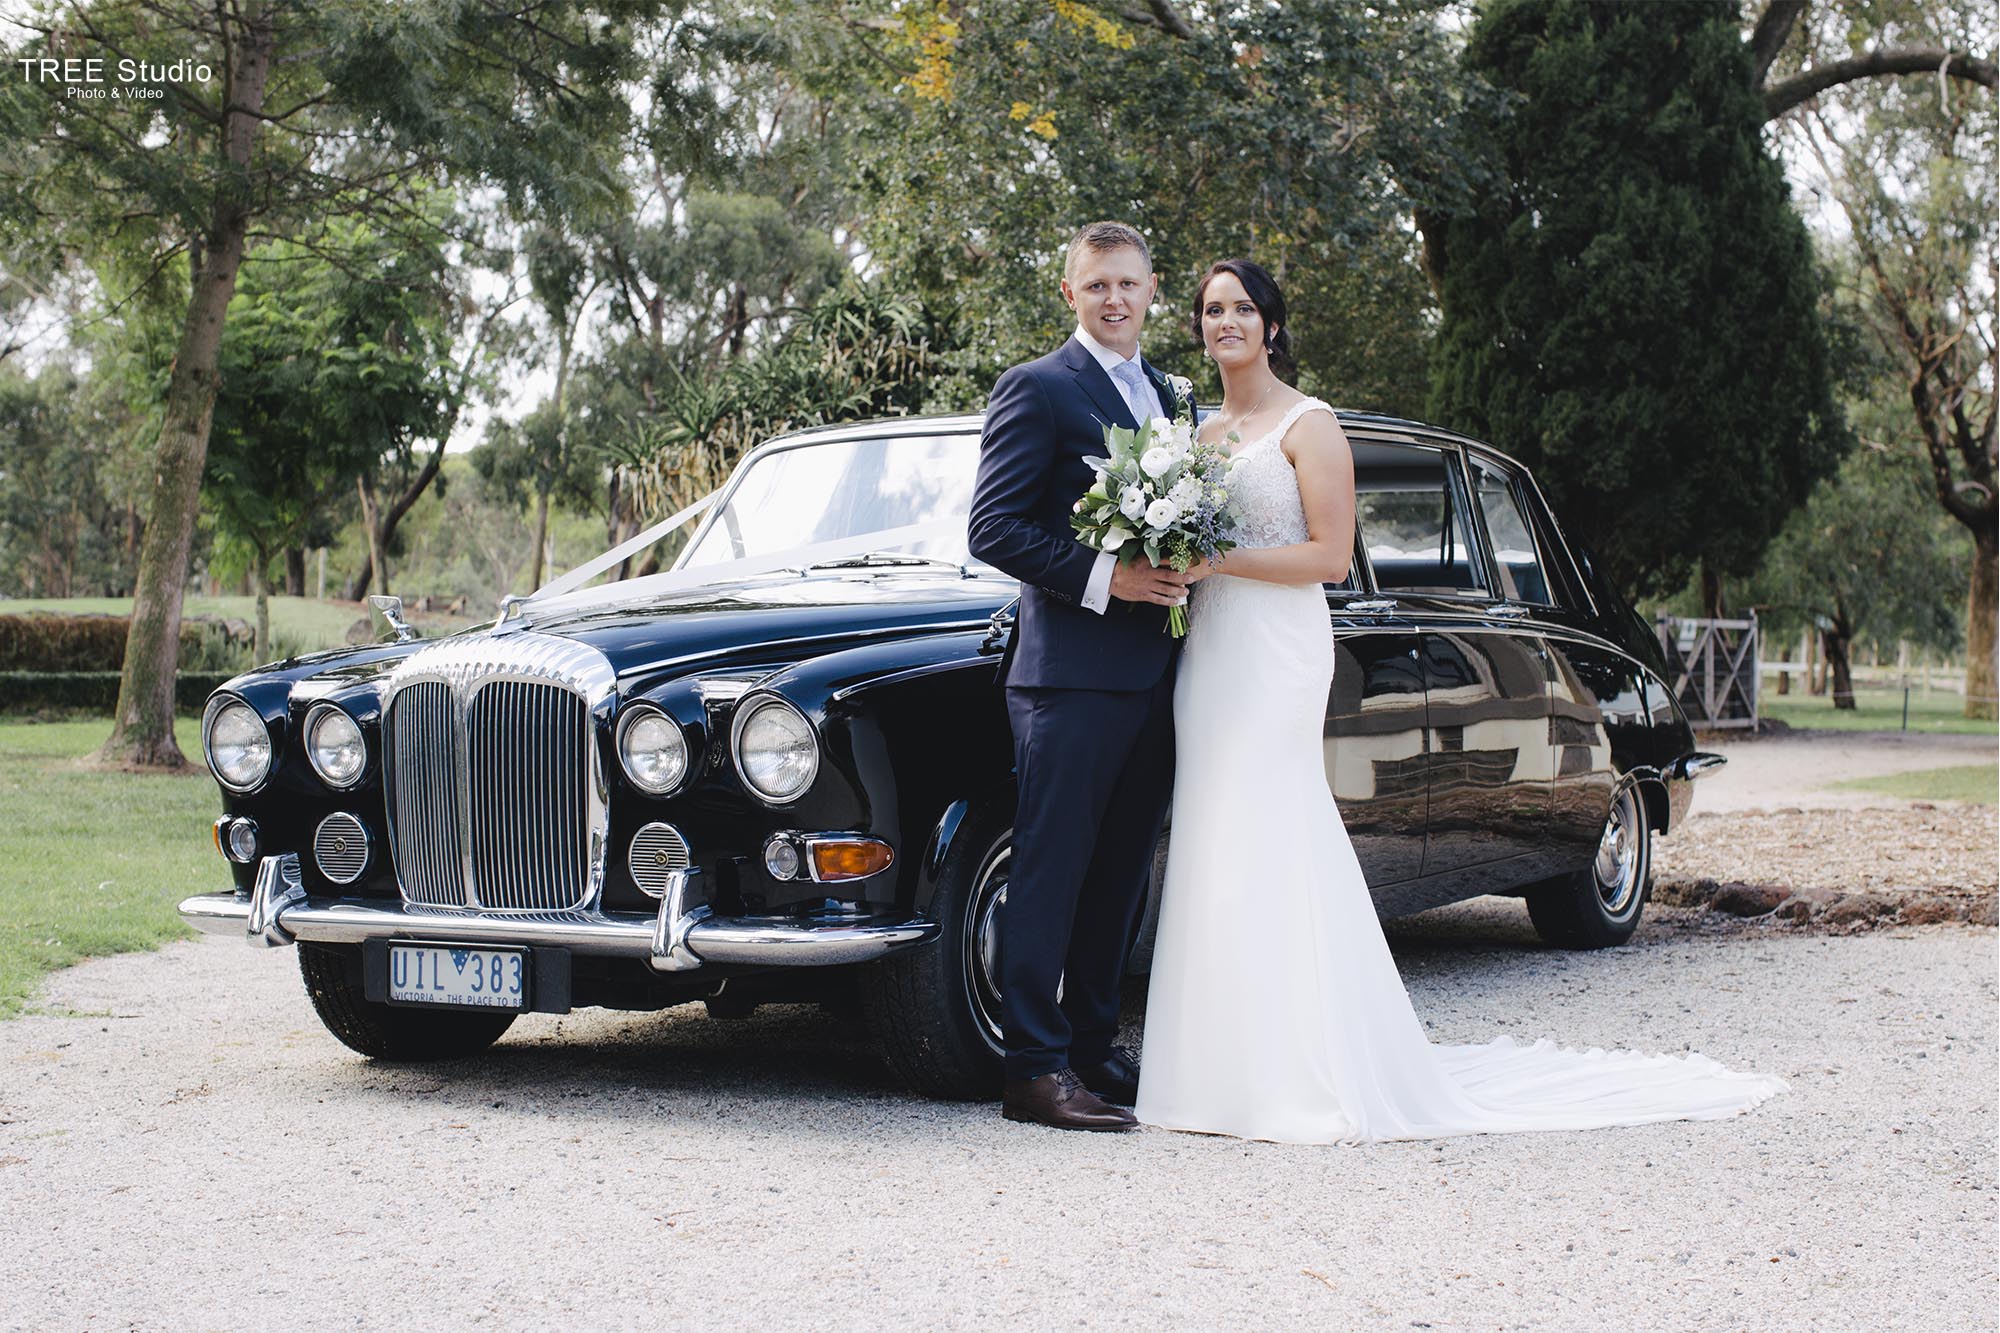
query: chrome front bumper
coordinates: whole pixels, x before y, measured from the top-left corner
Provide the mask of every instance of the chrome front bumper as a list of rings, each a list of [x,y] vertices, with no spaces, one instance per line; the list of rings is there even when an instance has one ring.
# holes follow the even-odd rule
[[[638,958],[660,972],[686,972],[706,965],[821,966],[861,962],[936,939],[940,923],[925,920],[816,922],[764,917],[720,918],[706,905],[687,906],[688,887],[698,870],[673,871],[656,914],[588,911],[495,915],[416,907],[377,899],[315,899],[306,895],[296,853],[263,858],[250,893],[196,895],[178,904],[181,917],[203,933],[245,936],[254,946],[279,947],[302,941],[355,945],[371,939],[419,939],[452,943],[560,946],[582,955]]]

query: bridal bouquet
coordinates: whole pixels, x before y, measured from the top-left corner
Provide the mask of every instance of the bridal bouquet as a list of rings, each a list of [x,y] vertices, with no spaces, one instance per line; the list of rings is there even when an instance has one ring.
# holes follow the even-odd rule
[[[1226,482],[1231,471],[1228,453],[1217,445],[1198,442],[1193,420],[1185,416],[1173,420],[1156,416],[1135,429],[1106,425],[1105,442],[1109,457],[1086,459],[1097,473],[1094,484],[1076,503],[1071,523],[1087,546],[1132,560],[1142,550],[1154,566],[1167,565],[1182,573],[1199,560],[1215,558],[1235,545],[1223,535],[1232,525]],[[1185,604],[1170,607],[1168,629],[1176,638],[1186,635],[1188,623]]]

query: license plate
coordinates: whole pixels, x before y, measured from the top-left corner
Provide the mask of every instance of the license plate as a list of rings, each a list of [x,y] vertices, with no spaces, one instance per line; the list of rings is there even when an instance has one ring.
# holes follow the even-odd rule
[[[527,952],[516,949],[485,949],[392,943],[389,949],[389,999],[395,1003],[448,1005],[520,1010],[526,1008]]]

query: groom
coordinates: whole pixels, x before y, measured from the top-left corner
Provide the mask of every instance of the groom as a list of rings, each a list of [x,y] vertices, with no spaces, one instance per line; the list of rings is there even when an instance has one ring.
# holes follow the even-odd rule
[[[1087,456],[1105,454],[1103,428],[1192,409],[1192,400],[1138,355],[1140,330],[1158,287],[1145,239],[1129,225],[1103,221],[1084,227],[1069,244],[1061,290],[1077,318],[1076,334],[1058,350],[1003,373],[989,398],[969,525],[970,553],[1022,581],[1016,626],[1000,668],[1014,740],[1019,798],[1006,903],[1000,925],[999,974],[1005,1054],[1004,1116],[1067,1129],[1118,1130],[1132,1127],[1139,1067],[1115,1045],[1121,983],[1173,782],[1172,690],[1180,640],[1165,633],[1166,607],[1185,601],[1188,575],[1092,550],[1077,540],[1069,522],[1074,504],[1095,481]]]

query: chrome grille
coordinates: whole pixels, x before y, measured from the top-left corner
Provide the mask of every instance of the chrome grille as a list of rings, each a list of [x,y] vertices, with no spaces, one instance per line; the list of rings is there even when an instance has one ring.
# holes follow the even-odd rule
[[[664,823],[655,822],[644,825],[633,838],[630,852],[629,867],[634,880],[640,889],[656,898],[664,895],[668,875],[674,871],[686,869],[690,863],[689,852],[685,839],[675,827]]]
[[[581,905],[589,885],[590,851],[585,804],[589,717],[582,700],[565,686],[501,679],[479,687],[468,713],[467,734],[472,786],[472,861],[480,906],[501,910],[571,909]]]
[[[388,812],[392,855],[401,892],[407,900],[426,904],[462,906],[467,903],[463,830],[459,798],[462,782],[457,701],[448,683],[422,679],[398,691],[385,717]]]
[[[607,817],[606,795],[593,722],[593,707],[611,694],[614,678],[602,654],[572,642],[524,631],[443,643],[408,658],[385,687],[384,724],[391,853],[404,900],[414,904],[508,913],[566,911],[590,905],[601,886]]]
[[[369,854],[368,834],[360,819],[347,812],[337,812],[324,818],[316,828],[313,845],[315,862],[322,875],[335,884],[349,885],[361,877],[366,868]]]

